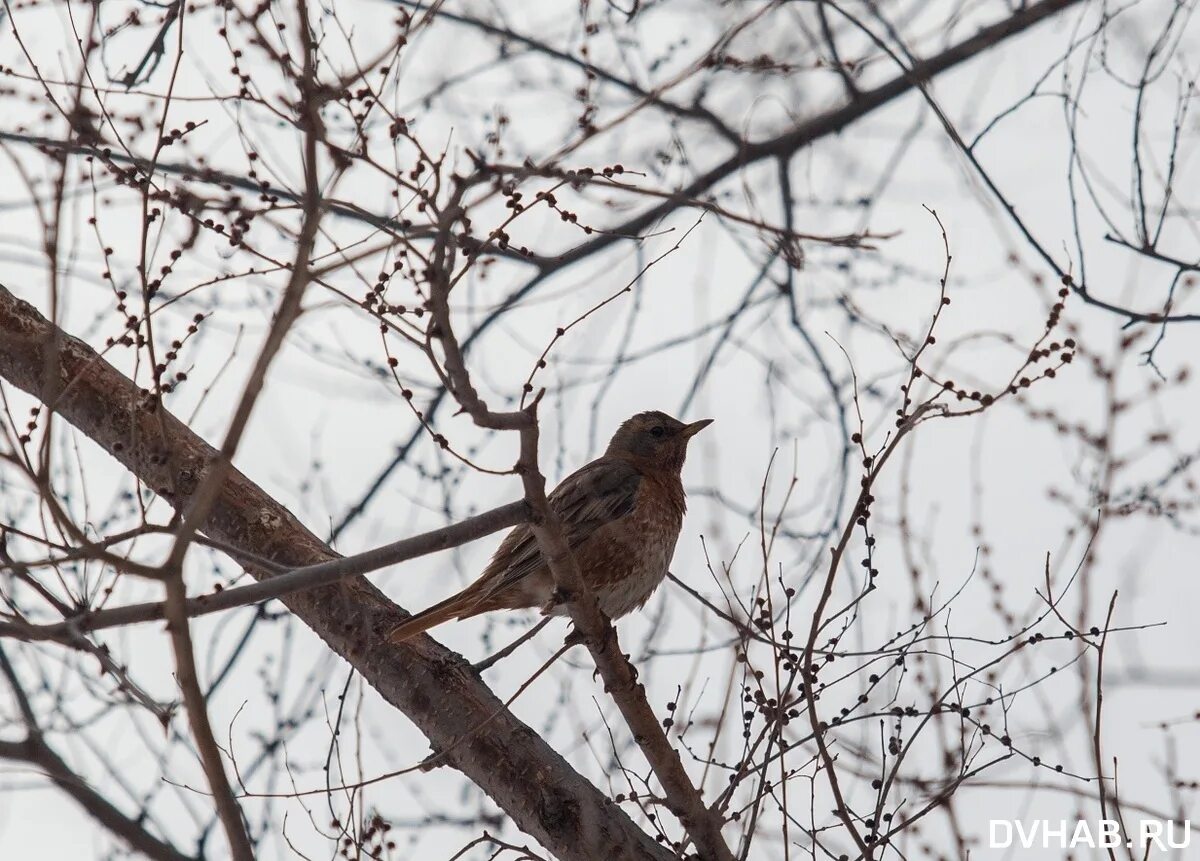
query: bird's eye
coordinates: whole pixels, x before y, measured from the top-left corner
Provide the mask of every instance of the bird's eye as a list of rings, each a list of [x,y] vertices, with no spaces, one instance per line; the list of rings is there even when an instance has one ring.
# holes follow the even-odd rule
[[[650,433],[656,437],[662,437],[665,433],[665,428],[662,426],[656,426],[651,429]]]

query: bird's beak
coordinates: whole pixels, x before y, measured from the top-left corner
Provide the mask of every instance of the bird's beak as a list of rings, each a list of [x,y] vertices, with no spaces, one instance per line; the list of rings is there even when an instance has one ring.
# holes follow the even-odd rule
[[[684,426],[682,430],[682,436],[686,439],[690,438],[709,425],[713,423],[713,419],[703,419]]]

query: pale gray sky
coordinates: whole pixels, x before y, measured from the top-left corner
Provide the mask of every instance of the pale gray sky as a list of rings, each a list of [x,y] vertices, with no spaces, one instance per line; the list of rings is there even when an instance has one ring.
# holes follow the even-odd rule
[[[685,400],[723,329],[607,372],[618,350],[631,357],[725,317],[741,302],[766,257],[762,237],[708,214],[682,245],[639,280],[636,289],[575,329],[555,350],[542,382],[563,386],[544,402],[543,466],[551,482],[598,453],[618,421],[649,407],[717,422],[699,438],[683,475],[692,500],[671,571],[701,593],[719,595],[704,563],[728,564],[745,600],[762,570],[755,524],[701,492],[712,488],[752,512],[775,452],[766,498],[769,516],[781,505],[792,469],[799,479],[784,522],[799,535],[827,521],[841,440],[828,392],[772,283],[760,285],[691,402]],[[810,243],[795,285],[805,327],[836,378],[846,381],[850,357],[862,391],[870,438],[878,445],[891,422],[903,361],[884,330],[920,334],[937,299],[943,242],[927,205],[943,219],[954,259],[936,358],[970,386],[999,385],[1042,331],[1052,287],[1034,288],[1032,275],[1054,280],[913,92],[794,160],[791,177],[798,200],[853,200],[871,191],[899,136],[917,131],[869,217],[878,251],[851,253]],[[922,589],[945,597],[977,570],[947,618],[951,633],[987,638],[1005,635],[984,570],[1003,587],[1003,605],[1022,619],[1036,611],[1047,552],[1060,586],[1086,552],[1068,533],[1090,509],[1091,452],[1029,412],[1043,409],[1100,432],[1105,390],[1081,360],[1021,399],[977,418],[929,422],[910,439],[877,496],[879,586],[853,635],[865,649],[912,622],[910,565],[918,564]],[[413,430],[413,419],[394,385],[362,369],[384,359],[374,322],[314,287],[305,316],[274,369],[236,463],[319,534],[325,536]],[[1179,727],[1168,749],[1158,724],[1196,713],[1198,648],[1195,515],[1181,529],[1145,515],[1113,520],[1096,544],[1089,619],[1099,625],[1113,589],[1120,589],[1114,623],[1166,625],[1112,637],[1106,658],[1105,755],[1119,759],[1122,794],[1169,813],[1175,801],[1161,777],[1165,757],[1195,781],[1200,724]],[[556,327],[622,287],[697,220],[685,210],[638,250],[627,243],[552,278],[471,353],[477,380],[496,404],[518,388]],[[348,669],[299,623],[289,622],[264,627],[209,709],[219,738],[247,751],[276,718],[263,679],[280,686],[285,711],[333,711]],[[1078,268],[1061,100],[1044,95],[1007,117],[976,150],[991,176],[1052,254]],[[512,119],[510,157],[551,150],[572,127],[579,106],[547,94],[554,71],[531,59],[514,67],[536,94],[514,90],[510,73],[486,72],[448,93],[433,112],[411,104],[423,140],[462,164],[500,105]],[[222,305],[184,358],[190,379],[171,406],[185,416],[211,384],[194,429],[218,441],[263,333],[280,279],[275,275],[198,293],[165,318],[180,326],[218,294]],[[730,650],[693,651],[729,636],[681,590],[667,584],[643,612],[619,624],[657,709],[673,698],[680,678],[697,678],[688,706],[713,715],[730,674]],[[1087,4],[938,80],[934,94],[967,138],[1029,90],[1067,44],[1094,24],[1098,4]],[[425,442],[336,545],[351,553],[446,522],[444,505],[457,516],[518,497],[519,480],[463,473],[449,494],[427,473],[451,465]],[[609,723],[615,714],[585,658],[574,653],[525,691],[512,708],[604,788]],[[0,858],[108,858],[113,842],[39,776],[6,764],[0,772]],[[1156,374],[1132,354],[1122,359],[1115,387],[1132,405],[1115,432],[1117,450],[1137,452],[1120,488],[1157,479],[1182,452],[1195,451],[1200,420],[1195,382],[1140,402]],[[124,807],[160,780],[202,788],[203,773],[180,744],[165,763],[145,754],[163,739],[150,716],[124,707],[58,744],[86,775],[100,749],[121,771],[101,788]],[[1080,136],[1109,215],[1126,230],[1133,95],[1100,72],[1099,48],[1073,57],[1069,85],[1088,69]],[[1066,671],[1016,698],[1008,731],[1021,748],[1090,775],[1090,732],[1079,724],[1078,674]],[[1153,311],[1163,299],[1170,273],[1103,239],[1111,230],[1089,205],[1078,226],[1093,294]],[[114,300],[95,280],[98,257],[87,194],[69,201],[71,269],[63,281],[63,328],[102,345]],[[344,758],[350,773],[367,777],[420,761],[429,747],[404,717],[355,682],[350,697],[363,703]],[[0,214],[0,282],[46,311],[47,281],[25,192],[6,160]],[[752,87],[725,80],[711,103],[760,138],[827,102],[809,74],[793,86]],[[387,781],[368,790],[368,806],[399,819],[435,812],[454,817],[493,807],[445,769]],[[499,536],[372,576],[403,607],[422,608],[476,575]],[[640,137],[625,132],[583,147],[571,161],[662,173],[647,179],[668,186],[727,157],[726,144],[687,134],[689,164],[653,165]],[[964,788],[957,809],[964,831],[985,836],[988,819],[1074,818],[1074,799],[1058,791]],[[404,60],[411,91],[480,62],[475,36],[447,25],[421,36]],[[156,625],[101,636],[159,700],[176,696],[166,637]],[[707,4],[671,13],[651,7],[637,30],[650,53],[686,38],[679,55],[691,58],[717,31]],[[228,53],[212,45],[210,13],[185,33],[181,93],[229,92]],[[178,103],[179,120],[209,117],[189,153],[236,172],[247,167],[232,115],[210,102]],[[276,801],[271,820],[308,857],[330,857],[325,799]],[[62,9],[16,13],[22,37],[45,71],[68,66]],[[463,332],[526,274],[502,263],[454,294]],[[1071,298],[1065,316],[1085,350],[1108,358],[1124,333],[1121,319]],[[718,187],[727,207],[778,220],[773,163]],[[249,611],[195,621],[202,675],[212,678],[250,619]],[[320,717],[287,742],[296,789],[319,788],[329,729]],[[361,56],[371,56],[391,37],[392,5],[337,3]],[[295,181],[298,143],[253,110],[246,118],[266,169]],[[439,429],[489,468],[511,466],[516,441],[484,438],[465,417],[442,417]],[[80,437],[90,504],[101,512],[128,482],[117,465]],[[155,819],[186,842],[206,804],[200,792],[168,789],[154,802]],[[486,677],[504,697],[559,645],[563,622]],[[825,544],[799,537],[781,541],[770,562],[795,586],[828,557]],[[575,46],[577,17],[501,3],[514,27]],[[1115,28],[1106,63],[1129,73],[1128,45],[1146,44],[1160,4],[1146,3]],[[102,225],[117,271],[132,272],[137,211],[121,203]],[[856,206],[798,205],[797,230],[833,234],[861,227]],[[1057,643],[1012,662],[1002,682],[1017,687],[1068,661],[1074,650]],[[444,627],[434,636],[472,658],[486,654],[479,633],[516,631],[490,618]],[[448,858],[473,833],[448,826],[421,830],[407,858]],[[1168,378],[1194,360],[1195,332],[1185,324],[1171,328],[1155,357]],[[1171,85],[1162,85],[1143,144],[1161,166],[1170,143]],[[580,240],[552,217],[529,219],[518,240],[555,249]],[[367,208],[387,206],[386,188],[364,171],[334,192]],[[176,290],[220,273],[222,251],[214,244],[176,277]],[[997,767],[989,780],[1079,785],[1016,761]],[[330,219],[329,234],[347,244],[370,236],[362,225]],[[1194,257],[1195,235],[1180,226],[1163,241],[1181,257]],[[0,63],[27,69],[5,20]],[[288,791],[287,776],[247,775],[255,792]],[[194,554],[194,590],[214,583],[212,558]],[[913,527],[916,560],[905,559],[895,526],[903,515]],[[1194,29],[1166,77],[1196,66]],[[113,600],[147,600],[156,589],[124,581]],[[1062,853],[979,851],[972,858],[1062,858]],[[1176,447],[1139,448],[1148,432],[1170,428]],[[671,142],[661,118],[646,118],[645,139]],[[1182,158],[1176,188],[1195,188],[1195,162]],[[929,843],[950,855],[952,845],[940,823],[928,830]],[[857,544],[838,593],[846,601],[862,548]],[[1185,684],[1151,685],[1137,673],[1146,666]],[[409,352],[400,369],[427,382],[429,371]],[[295,857],[279,833],[261,857]],[[757,33],[764,52],[787,45],[784,33]],[[64,700],[82,702],[82,682],[68,672]],[[784,858],[776,843],[762,841],[752,858]],[[843,295],[870,319],[850,327]],[[597,61],[617,61],[617,46],[592,45]],[[795,602],[800,620],[813,611],[811,588]],[[41,665],[54,673],[62,651],[45,647]],[[878,725],[866,722],[859,743],[878,745]],[[982,3],[978,20],[995,20],[1001,4]],[[124,4],[104,4],[103,15],[114,24]],[[349,275],[337,286],[359,296],[362,286]],[[265,807],[252,799],[246,809],[256,826]],[[904,477],[911,491],[906,512],[897,505]],[[212,834],[210,857],[222,857],[223,842]],[[990,652],[962,646],[967,663]],[[1062,89],[1061,69],[1044,88]],[[655,655],[639,647],[653,632]]]

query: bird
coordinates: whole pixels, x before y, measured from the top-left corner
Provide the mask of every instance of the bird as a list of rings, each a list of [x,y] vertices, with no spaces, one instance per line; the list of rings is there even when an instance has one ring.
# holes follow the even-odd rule
[[[603,455],[568,475],[548,497],[548,504],[561,521],[565,537],[579,565],[581,576],[593,591],[604,614],[613,621],[643,606],[666,577],[687,507],[681,474],[690,439],[714,420],[704,419],[686,424],[662,412],[650,411],[636,414],[619,425]],[[399,643],[453,619],[465,619],[494,610],[539,608],[544,615],[563,616],[568,610],[557,594],[555,582],[528,524],[520,524],[504,537],[482,574],[462,591],[406,619],[390,632],[389,641]]]

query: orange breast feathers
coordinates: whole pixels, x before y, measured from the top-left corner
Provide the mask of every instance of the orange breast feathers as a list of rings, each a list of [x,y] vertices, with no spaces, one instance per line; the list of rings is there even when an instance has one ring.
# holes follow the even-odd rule
[[[685,508],[682,486],[678,477],[645,475],[639,486],[636,504],[628,514],[601,527],[575,550],[583,576],[597,595],[603,610],[611,618],[619,618],[644,604],[665,578],[681,528]]]

